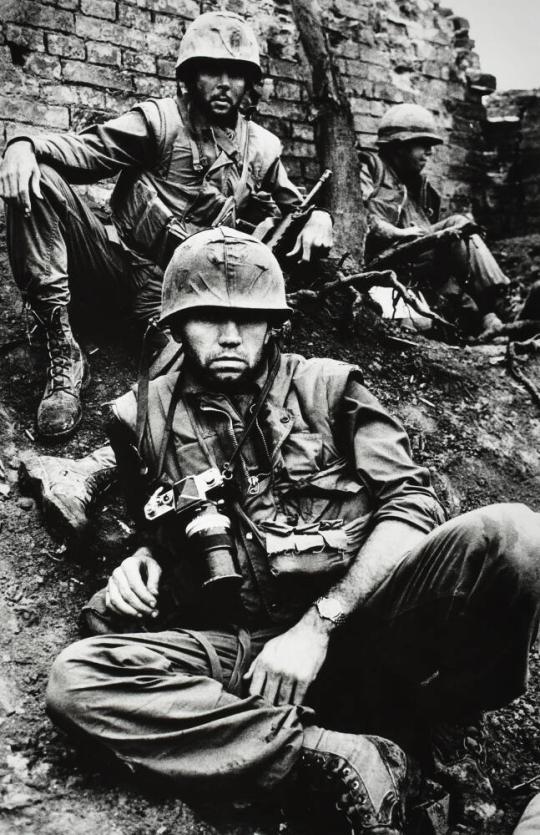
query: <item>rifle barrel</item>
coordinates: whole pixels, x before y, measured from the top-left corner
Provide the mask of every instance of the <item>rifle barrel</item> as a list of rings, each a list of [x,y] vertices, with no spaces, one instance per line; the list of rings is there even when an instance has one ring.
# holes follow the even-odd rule
[[[306,196],[298,209],[302,210],[308,207],[311,203],[316,195],[322,187],[332,175],[331,169],[326,168],[318,180],[315,184],[312,189]]]

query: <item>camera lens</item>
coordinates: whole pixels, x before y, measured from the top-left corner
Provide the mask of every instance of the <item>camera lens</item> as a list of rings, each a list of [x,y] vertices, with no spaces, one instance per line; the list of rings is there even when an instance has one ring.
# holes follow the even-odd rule
[[[241,583],[242,578],[237,569],[236,553],[233,539],[230,532],[231,522],[227,516],[219,511],[214,504],[209,503],[202,508],[186,526],[185,531],[187,537],[194,546],[202,558],[203,570],[203,587],[208,587],[218,581],[226,581],[233,584]]]

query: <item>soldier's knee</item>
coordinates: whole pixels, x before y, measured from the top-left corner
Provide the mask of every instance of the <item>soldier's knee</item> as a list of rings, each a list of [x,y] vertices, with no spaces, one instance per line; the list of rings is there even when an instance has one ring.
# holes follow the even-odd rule
[[[63,650],[53,663],[50,673],[46,694],[46,709],[51,718],[60,722],[70,720],[76,723],[78,714],[85,709],[81,702],[81,694],[84,690],[84,684],[86,677],[86,672],[93,650],[94,639],[90,638],[76,642]]]
[[[540,515],[521,503],[502,503],[484,507],[475,512],[474,522],[478,534],[482,537],[486,552],[503,562],[506,568],[540,588]]]
[[[470,222],[470,218],[463,214],[456,213],[451,215],[447,219],[446,217],[446,222],[450,225],[463,225]]]
[[[52,166],[46,163],[38,163],[40,172],[41,184],[46,185],[58,186],[66,182],[60,173]]]

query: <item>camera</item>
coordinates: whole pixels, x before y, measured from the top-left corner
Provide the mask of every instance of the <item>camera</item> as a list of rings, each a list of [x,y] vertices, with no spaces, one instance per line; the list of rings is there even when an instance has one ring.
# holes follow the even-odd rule
[[[144,508],[145,517],[150,521],[154,521],[172,512],[181,517],[184,527],[185,536],[200,559],[203,578],[203,588],[208,588],[223,582],[233,586],[240,585],[242,578],[239,569],[235,545],[231,532],[231,521],[224,511],[224,480],[218,468],[211,468],[199,474],[186,476],[169,487],[160,486],[149,499]]]

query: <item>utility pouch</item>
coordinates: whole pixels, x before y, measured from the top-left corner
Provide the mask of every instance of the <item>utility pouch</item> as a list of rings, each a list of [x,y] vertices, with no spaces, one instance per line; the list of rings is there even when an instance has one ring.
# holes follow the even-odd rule
[[[265,537],[265,546],[272,575],[276,577],[321,575],[334,572],[341,568],[346,568],[352,558],[349,539],[341,519],[324,521],[319,523],[294,527],[276,522],[266,522],[259,526]]]
[[[123,196],[121,201],[111,199],[111,206],[115,224],[124,242],[130,247],[147,255],[152,254],[164,230],[173,218],[173,213],[165,204],[149,180],[139,173],[138,178],[132,183],[131,187]]]

